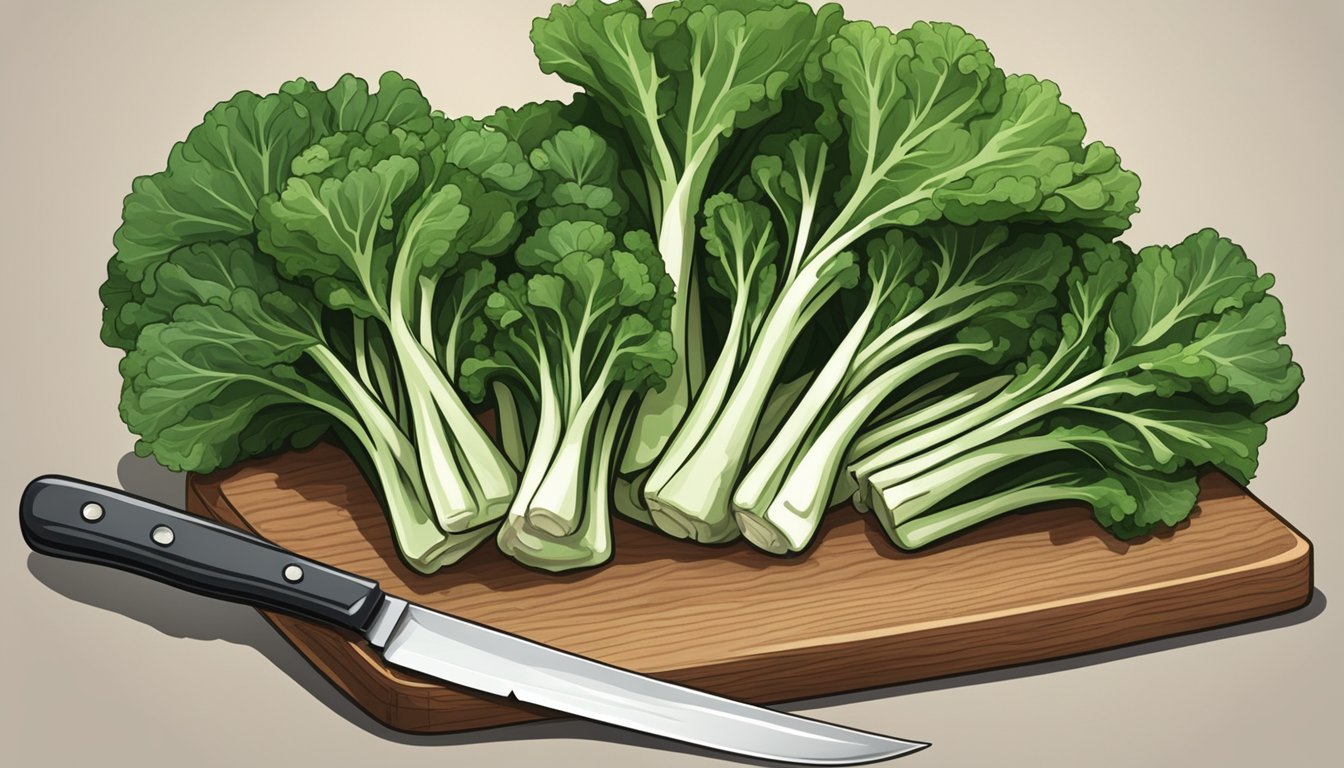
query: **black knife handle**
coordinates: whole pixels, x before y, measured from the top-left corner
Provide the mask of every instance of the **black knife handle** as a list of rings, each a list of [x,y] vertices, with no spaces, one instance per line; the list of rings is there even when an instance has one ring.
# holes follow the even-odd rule
[[[113,489],[59,476],[43,476],[32,481],[24,491],[19,508],[22,534],[32,549],[51,556],[91,562],[133,572],[196,593],[267,608],[361,632],[369,627],[384,596],[377,583],[299,556],[253,535]]]

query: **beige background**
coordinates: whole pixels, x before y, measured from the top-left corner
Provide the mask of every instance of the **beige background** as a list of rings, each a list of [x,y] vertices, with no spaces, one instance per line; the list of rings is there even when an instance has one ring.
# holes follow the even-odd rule
[[[1254,489],[1317,543],[1317,594],[1310,608],[1288,617],[1060,662],[807,703],[790,709],[846,724],[935,741],[936,747],[901,764],[914,766],[1336,765],[1341,713],[1340,611],[1325,598],[1344,600],[1338,496],[1340,411],[1341,238],[1341,12],[1338,4],[900,2],[848,0],[849,15],[900,27],[922,17],[955,20],[987,39],[1004,68],[1055,78],[1096,137],[1113,144],[1143,179],[1142,212],[1128,238],[1133,245],[1177,240],[1198,227],[1214,226],[1243,244],[1264,269],[1277,273],[1293,345],[1309,377],[1298,410],[1275,423]],[[0,498],[16,501],[26,480],[47,471],[74,475],[181,502],[181,480],[126,455],[132,441],[117,418],[117,354],[98,345],[98,286],[131,177],[161,168],[167,153],[211,104],[241,88],[267,90],[299,74],[326,85],[347,69],[371,78],[391,67],[419,81],[434,105],[467,115],[570,91],[537,71],[526,36],[530,19],[545,12],[549,0],[482,3],[83,3],[6,1],[0,7],[0,146],[5,156],[0,192],[1,325]],[[572,720],[447,738],[414,738],[386,732],[345,703],[248,609],[190,598],[136,577],[30,555],[11,521],[0,535],[0,578],[5,586],[0,724],[0,763],[7,765],[623,765],[710,764],[715,757]]]

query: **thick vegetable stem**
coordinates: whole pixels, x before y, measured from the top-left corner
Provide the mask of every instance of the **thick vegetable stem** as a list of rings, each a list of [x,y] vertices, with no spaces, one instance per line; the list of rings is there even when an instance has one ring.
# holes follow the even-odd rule
[[[668,534],[707,543],[730,541],[740,535],[730,509],[731,493],[750,458],[748,450],[783,363],[800,329],[840,287],[832,282],[823,282],[806,266],[799,280],[786,289],[783,299],[774,306],[762,325],[753,350],[735,386],[705,436],[680,465],[667,472],[668,480],[659,487],[646,487],[645,494],[655,523]]]
[[[1047,483],[1016,488],[993,494],[984,498],[956,505],[897,526],[892,526],[892,520],[883,516],[878,518],[897,544],[906,549],[916,549],[999,516],[1040,504],[1070,500],[1094,504],[1098,501],[1096,492],[1089,487],[1072,485],[1066,482]],[[1067,480],[1061,476],[1055,480]]]
[[[517,504],[500,529],[497,540],[501,549],[524,565],[547,571],[564,571],[599,565],[607,561],[612,555],[609,497],[616,438],[620,432],[619,415],[628,408],[629,392],[623,392],[612,402],[604,403],[594,419],[593,428],[585,434],[590,440],[582,446],[583,464],[578,474],[569,476],[571,490],[567,488],[563,494],[577,499],[574,509],[580,514],[571,529],[561,534],[539,529],[532,524],[525,510],[519,512]],[[530,484],[525,475],[524,485]],[[538,503],[534,494],[532,504]]]
[[[459,559],[492,533],[489,528],[461,533],[445,533],[436,523],[431,498],[420,469],[421,463],[414,446],[367,389],[328,348],[318,345],[307,351],[341,392],[354,413],[352,418],[331,410],[342,422],[350,439],[365,452],[377,477],[377,486],[386,505],[400,553],[408,564],[421,573],[430,573]]]
[[[839,474],[854,438],[880,406],[898,389],[919,374],[949,360],[982,352],[988,344],[963,343],[946,345],[927,352],[883,372],[844,402],[830,418],[815,423],[809,433],[782,432],[777,437],[798,446],[791,462],[753,465],[732,501],[740,525],[751,516],[750,527],[742,527],[752,543],[769,552],[799,551],[809,544],[832,496],[830,480]]]
[[[603,399],[599,391],[588,396],[567,423],[563,438],[551,458],[545,474],[527,505],[525,514],[529,525],[550,536],[560,538],[572,534],[588,511],[584,507],[587,476],[585,469],[592,460],[592,437]]]
[[[386,319],[408,395],[416,444],[419,450],[422,471],[441,526],[448,532],[464,532],[501,518],[506,511],[517,487],[516,471],[474,417],[445,374],[442,365],[413,329],[416,314],[422,310],[422,303],[417,300],[423,285],[414,275],[420,264],[403,254],[392,274],[390,310]]]
[[[623,475],[633,475],[649,467],[664,451],[671,436],[678,430],[704,380],[704,353],[699,324],[699,290],[695,283],[694,254],[696,243],[694,217],[703,190],[705,167],[698,164],[678,174],[668,166],[659,171],[673,182],[664,184],[660,199],[662,205],[658,218],[658,250],[673,281],[676,293],[670,319],[672,343],[676,357],[671,374],[662,389],[647,393],[638,406],[633,427],[619,467]]]

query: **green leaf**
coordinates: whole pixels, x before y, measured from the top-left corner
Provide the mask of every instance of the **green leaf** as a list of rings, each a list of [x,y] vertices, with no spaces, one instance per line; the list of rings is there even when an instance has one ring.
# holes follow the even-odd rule
[[[155,290],[145,298],[145,308],[156,318],[171,317],[176,308],[185,304],[209,304],[227,307],[234,290],[249,287],[261,295],[281,289],[281,279],[247,239],[239,239],[228,242],[197,243],[176,250],[162,263],[156,267],[154,279]]]
[[[1300,367],[1292,361],[1292,351],[1280,341],[1286,330],[1281,302],[1266,293],[1273,281],[1270,275],[1261,276],[1239,247],[1205,229],[1172,248],[1152,247],[1140,251],[1131,284],[1117,297],[1110,313],[1111,327],[1106,338],[1106,362],[1118,369],[1134,370],[1144,383],[1167,393],[1197,388],[1217,402],[1234,397],[1250,403],[1268,417],[1290,408],[1303,379]]]
[[[1066,311],[1058,317],[1058,329],[1043,325],[1033,337],[1033,342],[1044,354],[1032,356],[1030,364],[1039,367],[1051,361],[1077,360],[1076,369],[1085,370],[1100,363],[1102,340],[1110,334],[1106,321],[1108,311],[1117,293],[1123,289],[1132,267],[1132,254],[1120,245],[1088,236],[1079,241],[1080,256],[1064,280],[1066,291]]]
[[[322,302],[336,309],[350,309],[364,316],[386,314],[390,287],[389,261],[392,257],[393,205],[414,185],[420,166],[410,158],[391,157],[370,168],[359,168],[340,179],[316,177],[292,178],[278,198],[262,205],[258,218],[261,249],[274,256],[285,275],[313,279]]]
[[[839,23],[839,8],[830,5],[817,12],[796,0],[685,0],[654,6],[646,31],[668,80],[666,88],[678,95],[668,103],[666,135],[685,138],[679,148],[687,165],[702,146],[742,128],[748,127],[779,111],[782,92],[799,84],[804,66]]]
[[[805,133],[800,135],[773,136],[761,142],[761,153],[753,157],[748,171],[739,183],[739,196],[745,199],[757,199],[771,204],[784,224],[785,242],[791,245],[801,236],[805,239],[811,236],[811,232],[799,232],[805,209],[825,202],[817,200],[817,179],[824,178],[831,169],[828,159],[828,147],[822,136],[814,133]]]
[[[521,267],[530,268],[557,264],[571,253],[581,252],[600,257],[605,256],[615,247],[616,237],[598,222],[581,221],[562,221],[539,230],[520,244],[513,257]]]
[[[658,385],[670,374],[674,356],[666,326],[671,310],[672,286],[650,237],[643,233],[629,233],[623,240],[624,249],[614,249],[614,235],[590,222],[566,222],[537,234],[519,249],[519,261],[529,267],[530,274],[515,274],[500,283],[485,303],[485,313],[494,330],[475,356],[462,365],[473,391],[483,395],[492,377],[521,377],[535,393],[550,387],[567,414],[580,407],[573,398],[616,385],[637,389]]]
[[[579,126],[573,129],[561,130],[541,142],[539,147],[531,152],[531,165],[539,171],[550,171],[561,181],[583,186],[595,183],[605,184],[611,182],[614,169],[614,160],[606,151],[606,142],[587,126]]]
[[[997,304],[1016,308],[1016,314],[1009,321],[1019,328],[1026,328],[1054,305],[1052,294],[1075,262],[1075,248],[1057,234],[1026,231],[1018,233],[1000,225],[972,227],[940,227],[929,230],[927,236],[937,256],[929,260],[927,272],[922,276],[933,303],[955,306],[962,302],[985,302],[988,307]]]
[[[140,330],[155,318],[140,318],[140,303],[144,297],[144,291],[138,284],[128,278],[114,257],[107,265],[107,279],[99,286],[99,297],[103,306],[100,338],[106,346],[128,350],[132,348]]]
[[[343,75],[326,94],[326,101],[329,106],[328,129],[333,132],[362,131],[376,122],[401,127],[409,131],[422,131],[428,128],[431,109],[415,83],[390,70],[380,77],[378,93],[371,94],[366,81],[350,74]]]
[[[585,125],[559,131],[543,141],[531,153],[531,164],[543,177],[543,189],[537,201],[542,208],[539,214],[541,226],[551,226],[562,221],[587,220],[602,224],[619,215],[627,206],[627,198],[619,188],[616,154],[611,151],[603,138]]]
[[[235,290],[247,288],[262,296],[278,292],[293,301],[303,302],[306,291],[302,287],[282,279],[248,239],[237,239],[227,242],[197,243],[178,249],[154,268],[153,290],[148,293],[138,289],[135,296],[120,301],[120,321],[127,327],[140,328],[172,318],[177,309],[185,305],[206,304],[227,309],[231,308]],[[317,322],[310,319],[316,309],[307,309],[302,320],[307,327]]]
[[[1137,211],[1138,178],[1121,168],[1115,151],[1098,143],[1083,144],[1085,129],[1081,117],[1064,104],[1056,84],[1026,75],[1007,76],[1002,101],[995,113],[971,124],[971,143],[976,152],[963,169],[944,174],[933,198],[947,219],[958,223],[1015,220],[1081,225],[1114,235],[1128,228],[1130,216]]]
[[[1139,349],[1189,337],[1197,324],[1232,309],[1244,308],[1260,299],[1273,284],[1272,275],[1261,276],[1241,248],[1209,228],[1189,236],[1175,247],[1151,246],[1140,250],[1129,286],[1116,298],[1109,322],[1116,333],[1111,358]]]
[[[1061,484],[1073,498],[1087,503],[1092,507],[1094,519],[1121,538],[1137,536],[1138,527],[1133,522],[1140,503],[1131,492],[1129,487],[1117,477],[1093,472],[1083,472],[1063,480]]]
[[[535,195],[535,175],[521,148],[504,133],[490,129],[482,123],[468,118],[451,122],[447,136],[432,155],[435,162],[468,172],[479,179],[485,190],[505,192],[526,199]]]
[[[445,354],[440,361],[451,379],[456,379],[458,371],[454,370],[455,364],[473,355],[484,355],[484,350],[480,347],[487,337],[487,327],[484,315],[486,301],[494,290],[498,272],[493,264],[487,261],[472,269],[464,271],[451,290],[447,292],[435,318],[437,332],[435,336],[444,346]]]
[[[407,260],[418,273],[437,267],[453,267],[458,254],[456,250],[459,235],[471,216],[471,210],[462,203],[462,191],[454,185],[447,185],[431,193],[420,204],[414,214],[402,226],[399,237],[400,243],[399,259]]]
[[[482,120],[483,124],[503,134],[517,144],[525,155],[531,154],[558,131],[574,127],[569,114],[575,110],[574,105],[553,101],[527,103],[518,108],[501,107],[496,112]]]
[[[1292,350],[1279,342],[1285,331],[1282,305],[1275,297],[1266,296],[1245,310],[1231,310],[1196,326],[1193,341],[1186,344],[1175,344],[1144,356],[1141,366],[1144,370],[1170,374],[1199,381],[1215,394],[1230,393],[1244,396],[1257,405],[1284,401],[1294,396],[1303,379],[1300,366],[1292,362]]]
[[[121,271],[133,282],[145,280],[152,267],[180,246],[197,242],[229,239],[250,234],[258,201],[288,176],[290,162],[323,131],[322,111],[311,108],[313,90],[303,86],[297,95],[286,90],[263,97],[245,90],[210,110],[202,123],[171,151],[165,171],[136,179],[123,207],[123,223],[113,238]]]
[[[1215,465],[1245,484],[1254,475],[1258,462],[1258,450],[1265,440],[1267,432],[1264,423],[1237,412],[1222,409],[1189,397],[1127,399],[1110,406],[1084,406],[1081,410],[1092,416],[1093,423],[1103,423],[1108,434],[1127,439],[1145,451],[1148,459],[1137,461],[1131,458],[1127,462],[1137,469],[1157,469],[1169,471],[1186,464],[1196,466]],[[1097,416],[1103,417],[1106,422],[1095,422]]]
[[[549,16],[534,20],[531,37],[542,72],[557,74],[568,82],[578,85],[627,123],[639,139],[633,143],[643,151],[653,146],[654,132],[663,110],[658,89],[664,78],[640,32],[646,18],[642,7],[632,0],[605,3],[600,0],[576,0],[570,5],[555,4]]]
[[[370,95],[366,81],[347,74],[327,93],[303,79],[283,84],[277,92],[263,96],[245,91],[214,107],[170,153],[165,170],[136,179],[124,203],[122,224],[113,238],[117,252],[108,265],[108,280],[100,292],[105,307],[102,337],[107,344],[129,350],[143,326],[167,319],[142,303],[155,290],[158,267],[185,246],[254,237],[254,219],[261,201],[279,191],[293,172],[314,173],[335,163],[331,153],[372,153],[370,148],[344,147],[340,132],[373,130],[384,139],[410,136],[406,131],[429,130],[434,120],[414,84],[391,72],[382,78],[382,91]]]
[[[142,451],[151,451],[160,462],[174,470],[209,471],[249,455],[252,449],[312,439],[314,424],[330,425],[331,418],[312,406],[319,401],[338,411],[343,407],[311,371],[301,372],[294,367],[307,349],[320,343],[314,318],[289,297],[279,293],[257,294],[252,288],[238,288],[221,304],[180,306],[170,322],[146,326],[137,345],[121,362],[124,384],[121,407],[122,416],[132,431],[141,436]],[[312,420],[306,428],[289,417],[268,428],[250,426],[270,409],[283,406],[289,415],[298,406],[306,410]]]
[[[704,206],[704,226],[700,229],[706,250],[713,258],[705,261],[706,279],[711,288],[732,301],[747,300],[746,317],[755,317],[765,310],[774,295],[779,251],[779,244],[774,235],[770,211],[758,203],[746,202],[727,194],[719,194],[708,199]]]
[[[1099,146],[1084,146],[1082,119],[1061,103],[1056,85],[1027,76],[1003,77],[983,43],[955,25],[919,23],[899,34],[861,21],[843,26],[821,61],[822,73],[811,89],[824,101],[829,81],[849,138],[850,178],[842,195],[849,207],[830,231],[831,238],[853,228],[857,236],[884,226],[911,227],[939,219],[958,224],[1013,220],[1079,223],[1109,232],[1123,231],[1136,206],[1138,179],[1120,169],[1113,152]]]
[[[965,123],[994,111],[1003,92],[1003,77],[983,43],[953,24],[921,22],[898,34],[861,20],[842,26],[820,64],[835,81],[840,109],[849,132],[851,167],[856,173],[867,169],[884,178],[891,171],[905,170],[897,166],[916,147],[934,156],[919,165],[936,171],[951,166],[971,149]],[[911,189],[912,185],[892,184],[900,189]],[[907,179],[892,176],[893,183]]]
[[[1149,534],[1162,525],[1173,527],[1187,518],[1193,510],[1200,489],[1195,473],[1191,468],[1169,474],[1139,473],[1120,471],[1115,477],[1133,502],[1134,510],[1128,514],[1116,514],[1117,509],[1106,510],[1094,503],[1094,514],[1100,523],[1120,539],[1128,539]]]
[[[532,37],[541,68],[579,86],[637,138],[633,142],[650,179],[671,182],[681,171],[712,160],[712,149],[720,137],[755,124],[778,111],[782,92],[800,82],[803,67],[837,24],[839,13],[833,5],[816,14],[808,5],[790,0],[683,0],[656,6],[648,18],[640,4],[624,0],[608,4],[595,0],[577,0],[571,5],[554,5],[549,16],[533,23]]]

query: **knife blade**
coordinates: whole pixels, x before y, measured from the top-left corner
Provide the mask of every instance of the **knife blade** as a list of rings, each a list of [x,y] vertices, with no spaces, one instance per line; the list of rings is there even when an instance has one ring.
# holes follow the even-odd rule
[[[384,593],[375,582],[298,555],[245,532],[111,488],[60,476],[43,476],[29,483],[20,502],[20,527],[29,547],[43,554],[90,562],[133,572],[195,593],[275,610],[360,633],[391,664],[464,687],[683,742],[755,758],[803,764],[846,765],[889,759],[921,750],[930,745],[852,729],[744,703],[625,670],[415,604]]]

